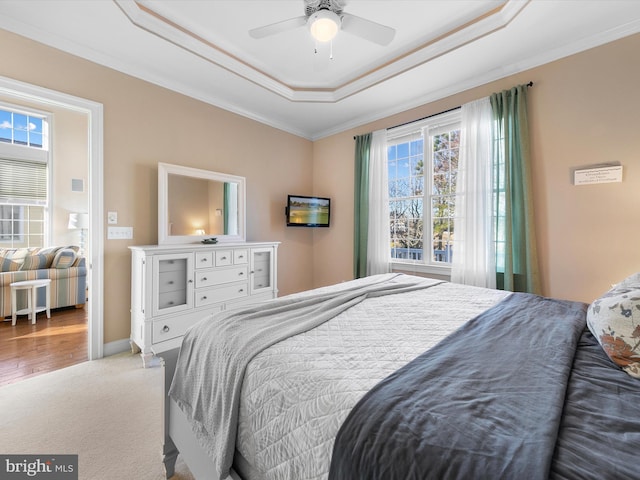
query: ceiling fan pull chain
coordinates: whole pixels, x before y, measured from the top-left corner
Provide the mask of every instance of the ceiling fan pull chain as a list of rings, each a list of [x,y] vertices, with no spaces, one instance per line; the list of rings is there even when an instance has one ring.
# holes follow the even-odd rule
[[[318,52],[318,42],[316,39],[315,42],[314,53],[317,54]]]
[[[331,39],[330,44],[330,55],[329,57],[332,61],[333,59],[333,42]]]

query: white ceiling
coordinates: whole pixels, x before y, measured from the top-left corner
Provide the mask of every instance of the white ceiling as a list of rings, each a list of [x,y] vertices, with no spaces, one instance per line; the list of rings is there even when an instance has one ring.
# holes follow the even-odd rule
[[[304,15],[304,0],[0,0],[0,27],[7,30],[292,133],[313,140],[370,122],[640,31],[640,0],[341,0],[344,11],[396,29],[396,36],[386,48],[342,31],[332,42],[333,59],[328,45],[320,44],[317,51],[306,26],[257,40],[248,35],[250,29]]]

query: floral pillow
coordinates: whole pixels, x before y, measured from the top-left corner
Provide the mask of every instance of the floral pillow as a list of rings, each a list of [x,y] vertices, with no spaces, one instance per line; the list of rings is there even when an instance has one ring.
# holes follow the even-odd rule
[[[587,325],[606,353],[612,361],[630,375],[640,379],[640,273],[636,273],[615,286],[601,297],[591,304],[587,313]]]

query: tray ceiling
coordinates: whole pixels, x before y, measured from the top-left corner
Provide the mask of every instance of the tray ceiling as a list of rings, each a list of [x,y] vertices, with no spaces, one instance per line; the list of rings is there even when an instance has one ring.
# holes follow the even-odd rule
[[[87,59],[312,140],[348,129],[640,31],[640,3],[636,0],[371,0],[340,0],[343,11],[396,29],[395,37],[387,47],[371,42],[341,30],[331,44],[315,44],[305,24],[258,40],[247,34],[251,29],[305,15],[304,0],[89,0],[3,0],[0,4],[0,27]]]

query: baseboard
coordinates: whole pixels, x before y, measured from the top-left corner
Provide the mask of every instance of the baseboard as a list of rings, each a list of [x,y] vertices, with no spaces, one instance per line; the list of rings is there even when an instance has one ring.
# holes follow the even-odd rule
[[[131,348],[129,339],[123,339],[112,342],[106,343],[103,346],[103,356],[109,356],[125,352],[126,351],[131,351]]]

